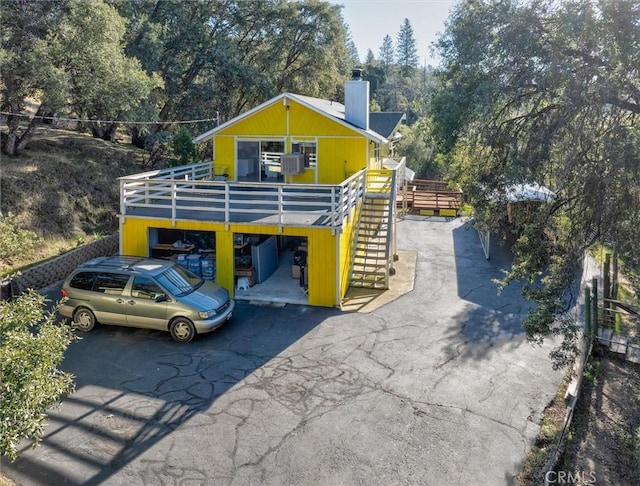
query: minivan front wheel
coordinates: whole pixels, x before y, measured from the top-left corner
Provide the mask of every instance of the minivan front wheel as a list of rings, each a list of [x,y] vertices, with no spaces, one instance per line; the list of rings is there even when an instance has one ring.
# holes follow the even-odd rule
[[[87,332],[92,330],[95,326],[96,320],[95,316],[92,311],[86,308],[79,308],[74,312],[73,320],[74,326],[82,331]]]
[[[195,337],[196,333],[195,327],[191,321],[185,318],[178,318],[171,322],[170,329],[170,333],[173,339],[178,342],[184,343],[188,343]]]

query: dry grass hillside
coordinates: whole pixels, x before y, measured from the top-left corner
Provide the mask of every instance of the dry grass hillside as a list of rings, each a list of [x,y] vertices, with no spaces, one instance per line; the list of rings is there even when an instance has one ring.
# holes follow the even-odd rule
[[[18,216],[21,227],[33,231],[42,237],[43,241],[38,250],[24,260],[15,262],[11,269],[6,268],[0,269],[4,273],[36,261],[59,254],[95,238],[115,232],[118,227],[119,188],[117,178],[144,170],[145,152],[126,144],[116,144],[71,131],[42,127],[20,157],[2,156],[0,167],[0,209],[3,214],[13,213]]]

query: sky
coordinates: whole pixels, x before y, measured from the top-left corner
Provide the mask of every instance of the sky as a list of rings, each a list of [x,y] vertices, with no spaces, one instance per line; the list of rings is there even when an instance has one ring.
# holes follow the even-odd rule
[[[433,66],[438,64],[438,59],[432,57],[429,48],[438,33],[444,31],[444,22],[448,17],[449,11],[457,2],[453,0],[330,0],[330,3],[343,5],[342,13],[345,21],[349,26],[352,37],[356,45],[361,61],[365,60],[369,48],[377,59],[383,39],[388,34],[396,45],[397,35],[406,17],[409,21],[412,27],[420,61],[420,65],[429,64]]]

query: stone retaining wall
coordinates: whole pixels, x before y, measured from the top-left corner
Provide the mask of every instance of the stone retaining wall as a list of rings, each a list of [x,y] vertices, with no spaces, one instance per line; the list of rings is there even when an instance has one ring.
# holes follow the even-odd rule
[[[60,256],[36,266],[30,268],[22,272],[12,283],[11,288],[17,288],[21,290],[30,288],[38,290],[44,288],[64,279],[81,263],[100,256],[105,256],[117,254],[119,250],[119,234],[116,234],[106,237],[100,239],[73,250]]]

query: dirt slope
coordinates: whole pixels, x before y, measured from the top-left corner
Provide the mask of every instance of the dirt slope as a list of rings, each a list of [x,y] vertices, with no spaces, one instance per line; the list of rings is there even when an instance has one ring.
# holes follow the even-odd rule
[[[10,212],[17,215],[22,227],[33,231],[44,238],[43,246],[34,259],[52,255],[91,239],[96,235],[106,235],[117,231],[118,224],[119,192],[118,177],[144,171],[145,152],[128,145],[111,143],[71,131],[42,127],[21,156],[16,158],[3,155],[0,162],[0,209],[4,215]]]
[[[596,484],[624,486],[638,485],[640,476],[640,365],[618,359],[612,355],[601,355],[594,358],[587,371],[581,395],[572,422],[564,464],[564,469],[571,472],[574,478],[580,477],[578,484],[592,484],[594,479]]]

